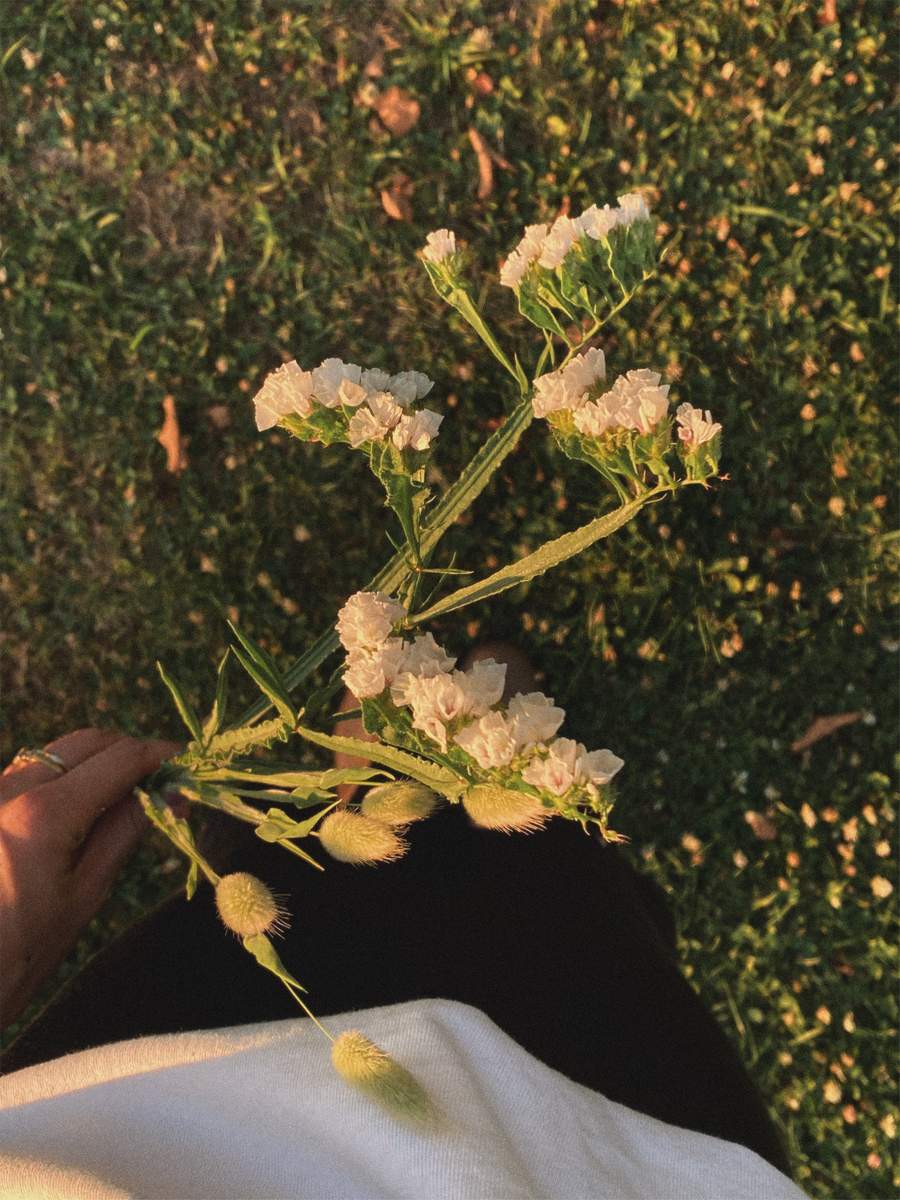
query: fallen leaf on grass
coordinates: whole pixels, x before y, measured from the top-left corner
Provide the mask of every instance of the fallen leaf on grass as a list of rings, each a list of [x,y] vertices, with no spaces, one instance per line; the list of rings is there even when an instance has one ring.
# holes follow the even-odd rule
[[[390,133],[396,136],[402,136],[411,130],[419,120],[421,109],[419,103],[411,94],[396,86],[392,86],[378,96],[374,103],[374,107],[380,119]]]
[[[477,158],[479,177],[477,195],[479,199],[486,199],[493,192],[493,169],[492,156],[485,140],[478,130],[473,127],[469,127],[468,132],[469,139]]]
[[[380,197],[383,209],[392,219],[402,221],[410,221],[413,215],[410,200],[415,186],[407,175],[397,175],[388,187],[381,190]]]
[[[181,435],[175,407],[174,397],[170,395],[165,395],[162,401],[164,416],[163,425],[156,438],[166,451],[167,460],[165,465],[168,472],[177,474],[185,469],[188,463],[186,452],[186,440]]]
[[[771,841],[775,839],[777,835],[777,830],[775,824],[765,815],[749,809],[744,815],[744,819],[750,827],[757,838],[766,841]]]
[[[820,740],[830,735],[842,727],[856,722],[861,719],[863,713],[856,711],[815,718],[803,736],[792,744],[791,749],[797,753],[804,751]]]

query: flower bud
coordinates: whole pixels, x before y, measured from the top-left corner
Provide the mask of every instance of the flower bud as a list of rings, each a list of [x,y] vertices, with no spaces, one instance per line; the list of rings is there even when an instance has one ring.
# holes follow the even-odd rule
[[[439,802],[436,794],[430,789],[416,782],[396,782],[380,785],[369,789],[361,803],[361,811],[364,816],[391,826],[404,826],[412,822],[424,819],[431,815]]]
[[[332,1048],[332,1064],[346,1082],[368,1095],[396,1116],[419,1123],[434,1120],[435,1112],[428,1096],[412,1075],[379,1047],[357,1030],[343,1032],[334,1042]]]
[[[284,928],[287,923],[285,910],[281,907],[267,885],[253,875],[245,872],[237,872],[222,877],[216,887],[216,903],[219,914],[226,927],[242,937],[250,937]]]
[[[340,861],[355,864],[372,864],[391,861],[400,857],[407,851],[408,844],[388,825],[348,808],[339,808],[328,815],[319,827],[318,832],[322,846],[331,856]]]
[[[553,810],[543,806],[539,800],[527,794],[509,789],[485,784],[470,788],[462,798],[463,806],[476,826],[507,832],[534,832],[543,827],[553,814]]]

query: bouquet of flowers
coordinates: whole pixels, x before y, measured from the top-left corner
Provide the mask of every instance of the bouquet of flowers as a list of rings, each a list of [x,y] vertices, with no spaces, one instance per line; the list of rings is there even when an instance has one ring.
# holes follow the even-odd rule
[[[595,336],[656,270],[660,259],[654,222],[641,195],[629,193],[610,205],[529,227],[500,269],[500,283],[514,292],[521,315],[539,329],[542,342],[531,370],[505,352],[474,299],[464,251],[447,228],[430,234],[419,258],[440,298],[460,313],[514,381],[517,396],[506,418],[442,497],[434,498],[426,474],[444,416],[423,404],[434,382],[418,370],[387,371],[330,358],[311,370],[291,360],[270,374],[253,400],[259,430],[280,426],[302,441],[344,445],[365,455],[400,526],[394,554],[366,588],[349,597],[330,628],[295,662],[285,667],[233,624],[235,642],[218,665],[216,692],[208,718],[202,722],[174,678],[158,666],[191,737],[185,752],[162,767],[139,794],[145,813],[188,859],[187,896],[192,897],[201,875],[214,887],[220,918],[261,966],[275,975],[332,1042],[332,1061],[342,1076],[400,1115],[422,1120],[431,1113],[427,1099],[408,1072],[358,1031],[333,1038],[303,1000],[304,988],[283,965],[272,938],[285,927],[287,913],[263,881],[243,871],[220,877],[197,848],[190,821],[169,804],[172,792],[254,826],[255,834],[322,870],[311,847],[347,864],[384,864],[405,854],[407,830],[442,804],[461,805],[476,826],[527,834],[558,818],[595,826],[606,841],[623,840],[609,827],[615,777],[624,763],[610,748],[591,749],[561,734],[566,713],[542,692],[515,695],[504,705],[505,665],[483,659],[464,671],[423,626],[433,618],[485,600],[551,569],[636,518],[644,506],[690,485],[706,485],[718,472],[721,425],[686,401],[672,409],[668,386],[650,364],[610,371]],[[534,418],[544,419],[564,456],[594,468],[603,482],[596,518],[481,579],[455,586],[468,571],[436,561],[441,538],[476,499]],[[228,666],[233,658],[255,680],[262,697],[237,721],[226,720]],[[331,705],[343,686],[355,696],[369,741],[331,733]],[[369,767],[325,770],[312,765],[312,747],[364,757]],[[344,657],[324,685],[303,695],[308,677],[341,649]],[[365,789],[360,802],[341,802],[335,790],[344,783]],[[297,747],[294,760],[266,755],[277,742]]]

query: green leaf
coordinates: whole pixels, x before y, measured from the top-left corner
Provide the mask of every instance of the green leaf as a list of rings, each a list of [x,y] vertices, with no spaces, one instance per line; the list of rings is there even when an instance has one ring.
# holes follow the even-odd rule
[[[540,549],[505,567],[485,579],[458,590],[442,600],[409,618],[413,623],[419,623],[470,604],[479,602],[542,574],[589,547],[597,541],[608,536],[632,519],[650,499],[661,493],[662,489],[652,489],[634,500],[565,535],[544,544]]]
[[[390,442],[373,442],[370,447],[369,456],[371,469],[384,487],[388,504],[398,517],[403,533],[417,563],[421,561],[419,534],[420,517],[431,490],[416,482],[405,468],[401,454]]]
[[[229,660],[229,650],[227,650],[218,664],[217,673],[217,686],[215,699],[210,713],[203,726],[202,737],[204,744],[218,732],[224,719],[227,699],[227,668]]]
[[[267,842],[278,842],[284,839],[300,838],[309,836],[316,826],[338,802],[335,801],[319,812],[301,822],[293,821],[282,809],[271,808],[267,811],[265,820],[257,826],[255,832],[258,837]]]
[[[195,741],[202,742],[203,735],[198,715],[186,698],[179,684],[170,676],[161,663],[157,660],[156,665],[163,682],[168,689],[183,721]]]
[[[260,690],[265,693],[281,714],[284,721],[294,722],[296,714],[288,692],[276,675],[268,670],[255,658],[237,646],[233,646],[233,652],[235,657]]]
[[[408,776],[451,798],[457,798],[466,784],[447,769],[385,744],[361,739],[323,734],[297,725],[296,732],[307,740],[331,750],[338,751],[379,762],[400,774]]]
[[[256,960],[261,966],[283,981],[304,992],[308,991],[286,970],[270,939],[264,934],[259,934],[252,937],[246,937],[242,939],[243,946]]]

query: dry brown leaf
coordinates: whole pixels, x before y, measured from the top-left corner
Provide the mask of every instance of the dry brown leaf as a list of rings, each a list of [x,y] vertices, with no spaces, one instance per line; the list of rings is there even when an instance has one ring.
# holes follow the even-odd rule
[[[177,474],[184,470],[188,462],[185,450],[187,441],[181,435],[175,407],[175,401],[173,395],[165,395],[162,401],[164,416],[163,425],[156,437],[165,450],[167,455],[166,468],[169,472]]]
[[[414,185],[408,176],[399,174],[393,180],[388,187],[380,191],[381,202],[385,212],[394,220],[405,221],[410,221],[413,215],[410,200],[414,190]]]
[[[820,25],[825,26],[836,23],[838,19],[837,12],[837,5],[836,0],[823,0],[819,14],[818,21]]]
[[[773,841],[777,836],[777,829],[772,820],[763,814],[750,810],[744,813],[744,818],[757,838],[766,841]]]
[[[491,153],[485,140],[478,130],[473,127],[469,127],[468,132],[469,139],[477,158],[479,177],[477,195],[479,199],[486,199],[493,192],[493,167]]]
[[[401,136],[410,131],[418,122],[421,112],[420,104],[411,94],[396,86],[392,86],[378,96],[374,104],[375,109],[380,119],[392,135]]]
[[[799,753],[804,751],[820,740],[830,735],[840,728],[859,721],[863,714],[858,711],[854,711],[815,718],[803,736],[794,742],[791,747],[792,751]]]

